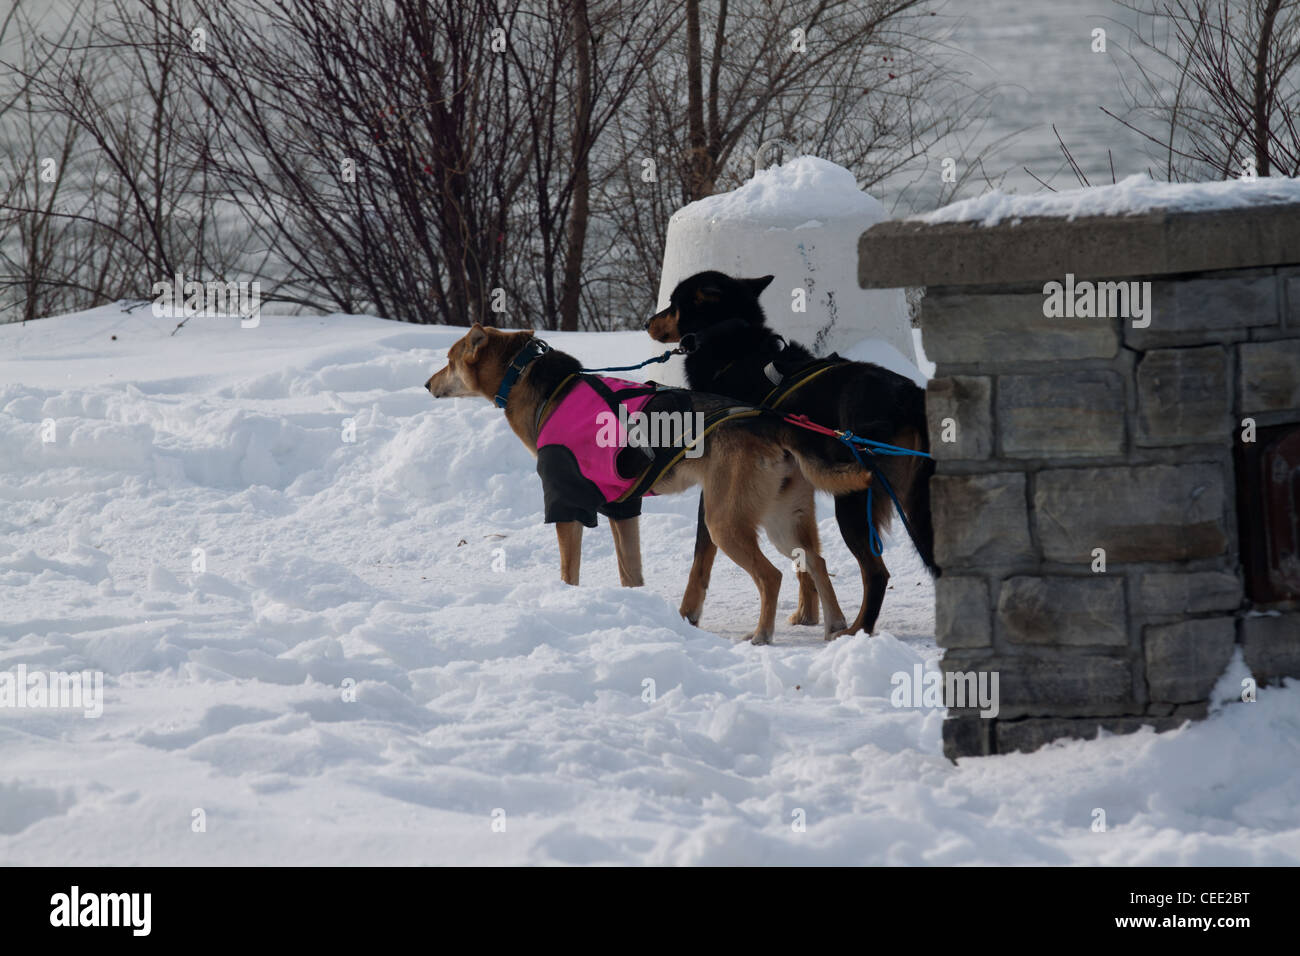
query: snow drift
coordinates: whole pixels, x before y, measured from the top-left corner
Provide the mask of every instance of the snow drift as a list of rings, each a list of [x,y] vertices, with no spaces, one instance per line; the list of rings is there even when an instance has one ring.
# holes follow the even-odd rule
[[[941,711],[890,707],[891,674],[936,666],[930,584],[904,537],[886,543],[892,579],[877,635],[822,643],[819,629],[781,625],[771,648],[738,643],[757,598],[751,582],[720,557],[700,630],[675,615],[691,556],[695,497],[651,499],[641,526],[648,587],[620,589],[606,529],[586,534],[582,588],[560,585],[553,531],[541,525],[541,495],[532,460],[488,401],[432,401],[421,386],[459,332],[350,316],[265,318],[258,329],[196,319],[173,338],[169,321],[110,308],[0,330],[0,668],[104,672],[103,717],[56,710],[0,709],[0,862],[14,864],[865,863],[1001,863],[1282,864],[1300,861],[1300,689],[1270,689],[1180,731],[1058,744],[1039,752],[948,763],[940,753]],[[590,365],[619,364],[645,337],[625,334],[550,336]],[[856,568],[829,519],[820,533],[846,610],[860,599]],[[794,608],[793,580],[787,574],[781,619]],[[1097,807],[1107,813],[1107,831],[1091,830]]]

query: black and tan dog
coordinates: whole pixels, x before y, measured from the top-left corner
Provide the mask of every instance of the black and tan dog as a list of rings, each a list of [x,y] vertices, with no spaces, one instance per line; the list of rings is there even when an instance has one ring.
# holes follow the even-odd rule
[[[738,279],[712,271],[695,274],[675,286],[668,306],[646,322],[649,334],[660,342],[682,342],[687,354],[685,365],[688,386],[754,404],[766,402],[786,412],[869,439],[924,452],[929,452],[924,390],[905,377],[875,365],[832,357],[818,362],[804,346],[786,341],[767,327],[758,296],[774,278]],[[836,494],[835,513],[843,539],[860,564],[865,598],[857,617],[845,633],[873,632],[890,576],[881,556],[872,553],[870,533],[889,528],[894,505],[877,485],[868,515],[868,494],[858,489]],[[929,483],[935,467],[932,459],[911,456],[879,457],[873,460],[900,499],[914,544],[931,574],[935,574]],[[702,520],[714,503],[706,490],[701,499],[701,523],[686,601],[701,601],[715,552]],[[823,454],[830,461],[851,461],[851,453],[843,446]]]
[[[641,463],[648,486],[636,486],[624,500],[610,501],[584,477],[563,471],[564,456],[538,456],[546,497],[546,522],[556,524],[562,580],[578,584],[582,527],[595,525],[593,510],[609,516],[623,585],[642,585],[638,524],[641,493],[672,494],[700,484],[710,503],[706,535],[715,551],[719,548],[750,574],[759,590],[761,606],[758,626],[749,637],[756,644],[772,640],[781,573],[762,553],[756,531],[762,526],[777,549],[790,558],[801,548],[807,571],[800,574],[799,623],[816,623],[818,602],[828,638],[845,625],[821,555],[812,501],[814,487],[843,495],[869,487],[872,475],[855,465],[825,459],[818,438],[750,408],[737,411],[729,399],[678,389],[664,389],[669,399],[710,418],[702,454],[692,458],[679,450],[655,471]],[[588,379],[575,358],[546,346],[529,331],[507,332],[476,325],[448,351],[448,364],[425,383],[434,398],[473,396],[495,399],[504,409],[508,423],[532,454],[539,455],[539,436],[569,391]]]

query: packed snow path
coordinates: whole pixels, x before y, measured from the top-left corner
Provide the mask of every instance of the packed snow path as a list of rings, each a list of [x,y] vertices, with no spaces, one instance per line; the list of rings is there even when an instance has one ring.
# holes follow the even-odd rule
[[[675,615],[693,549],[695,495],[649,501],[641,524],[647,588],[620,589],[607,528],[585,533],[582,588],[561,585],[553,530],[541,524],[541,494],[532,459],[486,400],[432,401],[421,386],[460,332],[357,317],[265,318],[257,330],[199,318],[171,338],[172,321],[113,309],[0,328],[0,670],[103,670],[107,686],[101,718],[56,710],[0,709],[0,864],[885,863],[1294,863],[1300,860],[1300,688],[1272,689],[1183,731],[1058,744],[1038,753],[949,762],[940,754],[941,711],[891,707],[891,674],[935,665],[931,585],[905,539],[886,540],[892,579],[878,634],[822,643],[819,630],[783,624],[795,602],[788,573],[775,646],[737,644],[756,616],[757,594],[746,576],[720,556],[700,630]],[[550,336],[591,365],[618,364],[645,344],[634,334]],[[856,568],[828,518],[821,533],[846,612],[861,599]],[[1107,832],[1093,832],[1094,807],[1106,810]]]

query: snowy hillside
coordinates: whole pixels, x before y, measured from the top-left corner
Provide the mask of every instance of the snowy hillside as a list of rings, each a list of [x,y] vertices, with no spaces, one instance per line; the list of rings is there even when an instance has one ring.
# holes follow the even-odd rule
[[[106,684],[102,718],[55,710],[0,709],[0,863],[59,864],[834,863],[1300,863],[1300,688],[1272,689],[1182,731],[1059,744],[1039,752],[949,763],[940,752],[941,711],[890,706],[891,674],[936,665],[930,583],[904,538],[886,542],[893,576],[877,635],[822,643],[819,629],[784,624],[795,600],[788,573],[773,647],[735,643],[753,625],[757,598],[750,580],[720,555],[701,630],[676,617],[694,540],[695,495],[649,501],[641,524],[647,588],[621,589],[606,528],[585,533],[582,588],[561,585],[553,530],[541,524],[541,492],[532,459],[486,400],[433,401],[421,386],[459,333],[359,317],[265,318],[256,330],[199,318],[171,338],[172,321],[113,308],[0,329],[0,670],[103,670]],[[646,353],[641,333],[547,337],[594,366]],[[861,599],[857,571],[821,501],[827,558],[846,612]],[[1107,811],[1108,832],[1091,831],[1096,807]],[[203,810],[206,832],[193,832],[194,810]]]

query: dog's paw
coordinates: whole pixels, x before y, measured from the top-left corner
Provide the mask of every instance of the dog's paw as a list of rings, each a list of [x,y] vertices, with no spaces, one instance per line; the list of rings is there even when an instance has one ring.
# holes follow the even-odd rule
[[[679,608],[679,615],[689,623],[694,626],[698,626],[701,615],[701,610],[697,608],[692,609],[684,605]]]
[[[840,637],[851,636],[860,630],[858,626],[849,627],[842,620],[837,624],[827,628],[825,635],[825,640],[829,642]]]
[[[796,609],[789,619],[789,623],[793,625],[817,625],[819,622],[819,611],[815,606],[812,610],[804,609]]]
[[[767,645],[772,643],[773,634],[759,629],[747,636],[746,640],[755,645]]]

